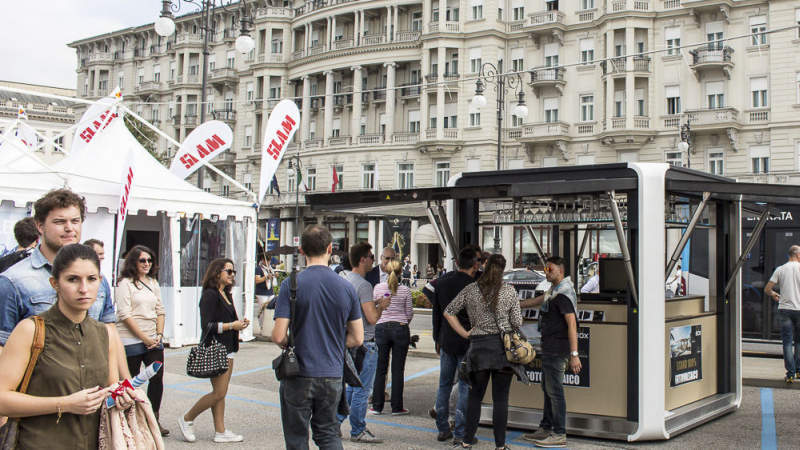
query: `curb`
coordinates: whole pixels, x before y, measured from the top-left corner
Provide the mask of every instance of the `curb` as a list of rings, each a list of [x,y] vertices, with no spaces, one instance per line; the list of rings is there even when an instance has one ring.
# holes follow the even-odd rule
[[[787,384],[783,379],[779,379],[749,378],[742,378],[742,384],[747,386],[756,387],[770,388],[777,389],[800,390],[800,382],[791,384]]]

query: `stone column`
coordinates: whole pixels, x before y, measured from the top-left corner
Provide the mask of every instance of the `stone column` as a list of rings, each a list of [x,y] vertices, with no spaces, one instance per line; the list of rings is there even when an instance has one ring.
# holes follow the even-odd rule
[[[514,267],[514,261],[513,257],[514,251],[514,232],[513,234],[514,227],[509,225],[505,225],[501,227],[502,244],[502,254],[506,260],[506,271]]]
[[[446,18],[447,4],[446,0],[439,0],[439,21],[438,19],[439,27],[439,32],[443,32],[446,27]]]
[[[335,48],[336,28],[336,16],[331,17],[331,38],[329,44],[329,49],[332,50]]]
[[[397,39],[398,26],[399,12],[399,8],[396,6],[394,6],[394,14],[392,24],[392,41],[396,41]]]
[[[302,77],[303,85],[302,93],[303,93],[302,105],[301,120],[302,130],[301,143],[309,138],[310,124],[310,90],[311,86],[310,77],[307,75]]]
[[[445,114],[445,91],[443,81],[444,81],[446,57],[446,47],[439,47],[437,54],[438,73],[436,94],[437,92],[437,122],[436,126],[437,130],[436,135],[437,139],[443,139],[443,125]]]
[[[359,42],[359,33],[360,27],[359,23],[360,13],[359,11],[355,11],[354,14],[354,18],[353,39],[353,46],[357,46]]]
[[[393,16],[392,11],[392,6],[387,6],[386,9],[387,10],[386,21],[385,20],[386,25],[385,38],[387,43],[392,41],[392,20]]]
[[[325,142],[328,142],[332,134],[333,116],[333,93],[334,75],[333,71],[326,71],[324,74],[326,78],[325,93],[324,120],[324,136]]]
[[[426,135],[429,123],[429,96],[426,87],[425,75],[422,75],[420,82],[420,89],[420,139]],[[430,50],[422,48],[421,74],[429,74],[430,66]],[[430,2],[423,2],[428,8],[430,11]],[[429,22],[422,21],[426,24]]]
[[[409,247],[410,255],[410,262],[412,265],[412,270],[414,265],[417,265],[419,268],[419,261],[417,245],[416,240],[416,234],[418,230],[419,226],[419,220],[411,220],[410,237],[410,243]]]
[[[360,26],[360,30],[359,35],[362,36],[364,35],[365,27],[365,12],[364,10],[360,10],[360,20],[359,22]]]
[[[352,90],[353,94],[353,104],[351,126],[351,138],[354,145],[357,141],[357,136],[359,135],[360,127],[360,122],[362,106],[362,66],[354,66],[350,69],[353,71],[353,86]]]
[[[385,63],[387,70],[386,102],[386,129],[384,139],[384,143],[391,143],[393,138],[395,121],[395,100],[396,96],[395,87],[396,63],[393,62],[389,63]]]
[[[331,18],[327,16],[326,21],[326,41],[324,45],[324,49],[330,50],[332,41],[333,40],[332,35]]]
[[[290,49],[290,51],[293,55],[296,50],[296,37],[295,35],[296,31],[294,27],[290,27],[290,35],[291,33],[290,40],[291,44]],[[271,41],[267,44],[271,46]]]
[[[372,245],[373,253],[377,255],[379,254],[378,244],[376,231],[377,224],[375,219],[370,219],[368,223],[368,242]]]
[[[423,1],[423,7],[422,12],[423,10],[422,19],[423,27],[427,26],[431,23],[432,13],[432,1]]]
[[[379,255],[382,254],[383,247],[384,241],[384,220],[377,220],[378,232],[378,238],[377,245],[373,249],[375,253],[376,257],[376,263],[380,263]]]
[[[633,57],[626,58],[626,67],[627,71],[625,79],[625,129],[634,129],[635,101],[635,79],[633,71],[634,67]],[[635,30],[633,26],[629,25],[625,29],[625,54],[633,54],[635,49],[634,32]]]
[[[614,115],[614,79],[609,74],[606,78],[606,113],[605,122],[607,131],[611,129],[611,122]],[[606,46],[606,58],[611,58],[614,54],[614,30],[609,30],[607,33]],[[612,60],[606,59],[606,69],[608,74],[612,69]]]

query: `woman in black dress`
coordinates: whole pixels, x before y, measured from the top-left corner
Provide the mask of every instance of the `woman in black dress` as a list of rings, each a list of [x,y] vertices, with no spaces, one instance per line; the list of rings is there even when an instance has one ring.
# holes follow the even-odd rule
[[[236,271],[232,260],[218,257],[209,264],[202,283],[203,290],[200,302],[201,323],[203,327],[203,338],[208,332],[216,334],[216,339],[225,346],[228,352],[229,369],[224,373],[211,379],[212,392],[201,397],[178,421],[184,439],[190,443],[196,440],[193,428],[193,420],[205,410],[211,409],[216,433],[213,442],[243,442],[243,436],[235,434],[225,428],[224,420],[225,398],[233,369],[234,357],[239,348],[239,332],[249,326],[249,319],[239,320],[232,302],[231,288],[234,283]]]

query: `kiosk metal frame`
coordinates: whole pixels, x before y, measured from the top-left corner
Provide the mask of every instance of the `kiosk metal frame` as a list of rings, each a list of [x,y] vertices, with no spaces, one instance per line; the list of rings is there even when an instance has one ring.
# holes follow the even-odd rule
[[[494,200],[512,202],[527,198],[587,195],[610,199],[611,211],[603,226],[614,228],[622,252],[629,289],[624,302],[600,306],[619,317],[617,322],[590,323],[594,336],[602,336],[606,327],[625,327],[614,332],[618,346],[593,345],[590,358],[600,363],[607,359],[622,358],[625,367],[617,383],[624,383],[624,405],[606,413],[601,405],[583,412],[570,409],[569,394],[576,398],[601,394],[568,387],[568,433],[629,441],[664,440],[739,408],[742,396],[741,371],[741,265],[767,222],[771,204],[800,204],[800,187],[747,183],[659,163],[624,163],[601,165],[468,173],[453,176],[448,187],[405,190],[310,194],[306,198],[312,209],[359,213],[398,215],[399,204],[408,215],[428,216],[437,232],[450,264],[460,246],[478,242],[481,223],[481,202]],[[714,229],[710,254],[709,295],[670,300],[665,299],[665,275],[671,272],[696,229],[703,227],[703,217],[713,217]],[[694,323],[704,323],[703,350],[716,356],[708,358],[709,374],[701,389],[694,384],[670,387],[668,336],[671,324],[683,326]],[[537,427],[542,411],[531,405],[509,407],[509,425],[525,428]],[[694,207],[686,221],[677,225],[667,220],[670,195],[690,199]],[[557,250],[582,256],[588,232],[581,241],[577,239],[578,224],[568,220],[552,224],[555,229],[574,227],[575,237],[558,241]],[[742,245],[741,217],[743,207],[757,211],[760,220],[747,243]],[[679,226],[683,233],[674,250],[667,255],[666,228]],[[491,423],[491,400],[487,397],[481,414],[482,423]],[[620,213],[616,198],[625,196],[627,217]],[[536,392],[521,390],[511,397],[534,397]],[[511,220],[501,224],[525,226],[524,220]],[[576,265],[573,257],[568,256],[573,275]],[[512,388],[541,390],[538,385]],[[535,240],[536,251],[543,256],[540,244]]]

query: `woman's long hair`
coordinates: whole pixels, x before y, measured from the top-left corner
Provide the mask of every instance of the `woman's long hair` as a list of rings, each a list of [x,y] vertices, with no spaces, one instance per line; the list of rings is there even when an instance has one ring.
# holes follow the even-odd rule
[[[138,261],[142,254],[145,253],[149,255],[152,260],[151,266],[147,276],[157,281],[157,276],[158,272],[154,252],[149,248],[143,245],[135,245],[128,253],[124,261],[120,275],[120,279],[128,278],[135,284],[139,280]]]
[[[492,312],[496,311],[499,294],[502,284],[502,279],[506,264],[506,259],[500,254],[492,254],[488,259],[483,273],[477,282],[480,293],[481,292],[484,302],[488,304]]]
[[[392,295],[396,295],[400,280],[402,272],[402,264],[396,260],[392,260],[386,263],[386,267],[388,272],[388,278],[387,283]]]
[[[231,259],[223,258],[218,258],[211,261],[209,264],[202,281],[202,289],[212,289],[216,291],[219,289],[219,284],[220,274],[228,262],[235,268],[235,265]],[[232,301],[231,296],[232,285],[229,285],[224,288],[224,291],[228,297],[228,299]]]

